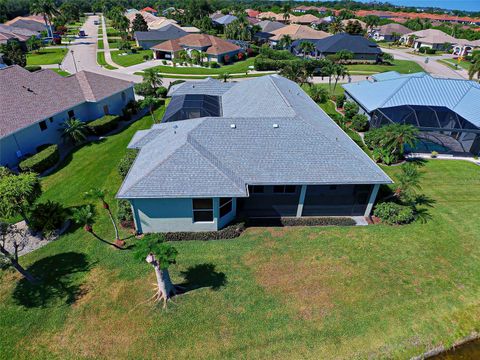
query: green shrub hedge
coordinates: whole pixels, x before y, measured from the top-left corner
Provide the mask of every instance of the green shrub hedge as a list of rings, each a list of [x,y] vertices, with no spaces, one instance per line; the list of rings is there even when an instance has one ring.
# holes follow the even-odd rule
[[[30,226],[34,231],[42,233],[47,238],[55,234],[54,233],[62,227],[65,222],[67,218],[67,212],[63,205],[57,202],[49,201],[42,203],[38,203],[34,205],[31,211],[30,216]]]
[[[226,227],[218,231],[196,232],[172,232],[162,233],[166,241],[175,241],[198,240],[202,241],[211,240],[230,239],[238,237],[245,229],[245,222],[237,222]]]
[[[281,217],[272,219],[271,218],[265,219],[260,218],[252,219],[248,219],[246,225],[249,226],[353,226],[357,223],[352,219],[348,217],[302,217],[298,218],[294,217]]]
[[[41,66],[33,65],[29,65],[31,66],[25,66],[25,69],[31,72],[35,72],[36,71],[41,70]]]
[[[92,133],[96,135],[103,135],[111,131],[116,128],[117,125],[119,120],[118,116],[111,115],[107,115],[103,117],[93,121],[87,124],[87,126]]]
[[[412,207],[398,204],[393,202],[385,202],[377,204],[375,208],[374,215],[381,219],[385,223],[392,225],[408,224],[414,220],[415,216]]]
[[[34,155],[24,160],[19,164],[19,168],[23,171],[30,171],[38,173],[42,173],[52,167],[59,162],[60,159],[58,147],[57,145],[51,145]]]

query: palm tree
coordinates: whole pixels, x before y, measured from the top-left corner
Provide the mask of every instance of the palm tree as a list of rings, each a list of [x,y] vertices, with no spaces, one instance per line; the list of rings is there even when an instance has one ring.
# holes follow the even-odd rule
[[[157,106],[158,102],[158,101],[155,97],[151,96],[146,96],[141,102],[141,106],[144,107],[148,107],[150,113],[152,118],[153,122],[156,123],[156,120],[154,114],[155,107]]]
[[[94,235],[93,226],[94,222],[95,212],[94,208],[89,204],[84,206],[74,209],[72,214],[72,218],[74,222],[82,226],[83,226],[84,230]]]
[[[229,82],[227,81],[233,77],[227,72],[226,72],[224,73],[223,73],[219,75],[219,79],[223,80],[223,82]]]
[[[329,31],[334,34],[344,32],[344,26],[339,18],[337,18],[330,24],[329,29]]]
[[[345,76],[349,75],[349,73],[347,67],[341,64],[335,64],[333,68],[333,74],[335,77],[335,83],[333,89],[333,91],[334,93],[339,79],[341,78],[345,78]]]
[[[414,199],[416,190],[421,188],[420,181],[422,173],[418,169],[417,165],[411,162],[407,162],[402,165],[400,174],[397,175],[397,183],[394,195],[405,201],[411,201]]]
[[[290,20],[290,14],[292,9],[291,5],[287,3],[288,4],[284,4],[283,9],[283,19],[286,23],[289,18]]]
[[[65,121],[61,126],[62,137],[66,138],[70,140],[75,144],[80,144],[84,142],[87,138],[88,130],[87,124],[77,119],[73,118]]]
[[[47,29],[47,34],[49,37],[53,37],[53,33],[52,22],[53,17],[60,15],[60,12],[56,9],[55,4],[53,0],[34,0],[31,5],[30,9],[31,13],[35,14],[42,15],[46,25]]]
[[[479,78],[480,80],[480,54],[477,54],[473,57],[472,62],[468,71],[469,79],[472,80],[476,74],[478,80]]]
[[[93,188],[83,194],[85,199],[98,200],[102,202],[102,207],[106,210],[114,228],[115,236],[115,244],[120,247],[124,246],[125,242],[119,238],[119,234],[118,227],[114,219],[109,204],[105,201],[106,194],[106,190],[97,188]]]
[[[315,46],[312,42],[308,41],[302,41],[299,46],[299,47],[303,54],[304,59],[305,58],[307,53],[311,54],[314,50],[315,52]]]
[[[293,40],[290,35],[287,34],[280,38],[279,44],[282,49],[286,49],[290,47],[293,42]]]
[[[146,69],[143,75],[143,82],[149,84],[153,91],[154,93],[163,83],[163,78],[159,71],[156,70],[152,68],[150,69]]]
[[[404,145],[406,144],[410,146],[410,147],[414,147],[416,143],[419,130],[415,127],[411,125],[394,124],[388,126],[387,135],[386,139],[385,144],[392,154],[397,154],[402,158],[404,154]]]

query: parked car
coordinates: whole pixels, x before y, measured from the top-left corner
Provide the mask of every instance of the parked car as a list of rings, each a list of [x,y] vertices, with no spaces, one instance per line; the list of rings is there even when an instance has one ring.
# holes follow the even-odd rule
[[[94,25],[99,25],[100,24],[99,20],[94,20]]]
[[[86,35],[85,31],[83,30],[79,30],[79,34],[78,32],[79,37],[85,37]]]

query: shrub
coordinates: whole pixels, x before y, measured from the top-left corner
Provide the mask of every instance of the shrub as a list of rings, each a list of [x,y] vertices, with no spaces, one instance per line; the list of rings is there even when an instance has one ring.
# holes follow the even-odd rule
[[[167,96],[168,90],[166,87],[160,86],[162,87],[159,87],[156,91],[157,96],[162,97],[160,98],[165,98]]]
[[[391,225],[407,224],[413,221],[415,217],[413,208],[409,206],[405,206],[392,202],[384,202],[379,204],[375,207],[374,214],[384,222]]]
[[[210,64],[210,68],[220,68],[220,64],[214,61],[213,60]]]
[[[123,118],[124,120],[128,120],[132,117],[131,116],[137,113],[140,107],[139,103],[135,100],[130,100],[122,111],[123,113]]]
[[[117,202],[117,218],[121,226],[125,228],[134,228],[134,223],[133,214],[131,210],[131,206],[129,201],[124,199],[118,199]]]
[[[37,146],[36,150],[38,154],[39,151],[40,152],[53,145],[54,144],[47,143],[45,144],[44,144]]]
[[[339,108],[343,108],[345,101],[346,100],[345,95],[341,94],[341,95],[336,96],[336,107]]]
[[[210,240],[231,239],[240,236],[245,229],[245,222],[238,222],[230,225],[218,231],[198,232],[169,232],[161,234],[157,234],[164,237],[166,241],[174,241],[197,240],[203,241]]]
[[[224,55],[224,63],[229,63],[231,59],[232,58],[228,55]]]
[[[431,154],[431,158],[436,158],[438,156],[438,152],[436,151],[432,151]]]
[[[260,218],[248,219],[247,226],[353,226],[357,224],[352,218],[346,217],[302,217],[298,218],[294,217],[280,217],[282,218],[270,219],[264,219]]]
[[[2,179],[2,178],[12,174],[12,173],[7,167],[1,166],[0,167],[0,179]]]
[[[93,134],[100,135],[106,134],[116,128],[119,119],[117,116],[111,115],[106,115],[101,118],[98,119],[91,122],[87,125],[89,129]]]
[[[323,103],[327,102],[329,94],[328,90],[326,88],[315,85],[313,85],[310,90],[311,98],[316,102]]]
[[[357,114],[358,114],[359,108],[358,104],[354,102],[349,101],[345,103],[344,106],[345,117],[350,120],[351,119]]]
[[[36,71],[41,70],[41,66],[31,65],[29,66],[25,66],[25,69],[31,72],[35,72]]]
[[[118,164],[117,168],[118,172],[122,178],[123,179],[125,178],[135,159],[138,153],[138,149],[127,149],[126,153],[125,154],[121,159]]]
[[[167,65],[168,61],[167,63],[167,60],[162,60],[162,64],[165,65]]]
[[[40,232],[45,237],[49,237],[53,235],[55,231],[60,229],[66,221],[67,217],[67,212],[64,208],[60,203],[51,201],[46,201],[48,202],[35,204],[32,209],[30,215],[30,228],[36,232]]]
[[[150,59],[150,55],[148,54],[144,54],[143,56],[143,60],[146,61],[148,61]]]
[[[22,171],[30,171],[38,173],[42,173],[52,167],[58,163],[60,159],[58,147],[57,145],[51,145],[34,155],[20,162],[19,167]]]
[[[352,123],[352,128],[356,131],[362,132],[367,130],[369,124],[367,116],[363,114],[357,114],[355,115],[354,115],[351,121]]]

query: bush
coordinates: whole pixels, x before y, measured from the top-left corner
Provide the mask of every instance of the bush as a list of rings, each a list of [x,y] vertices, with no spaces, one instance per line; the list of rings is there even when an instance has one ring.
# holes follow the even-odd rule
[[[49,237],[53,235],[55,231],[61,229],[67,218],[67,212],[64,208],[59,202],[48,201],[44,203],[39,203],[33,206],[30,215],[30,222],[29,227],[36,232],[40,232],[45,237]]]
[[[167,65],[168,61],[167,63],[167,60],[162,60],[162,64],[165,65]]]
[[[25,69],[31,72],[35,72],[36,71],[41,70],[41,66],[31,65],[29,66],[25,66]]]
[[[160,98],[165,98],[167,95],[168,91],[169,90],[165,87],[162,86],[158,88],[156,92],[157,96],[162,97]]]
[[[353,226],[357,224],[352,218],[346,217],[302,217],[298,218],[294,217],[282,217],[274,219],[270,218],[263,219],[261,218],[248,219],[247,226]]]
[[[384,222],[388,224],[393,225],[407,224],[413,221],[415,217],[413,207],[401,205],[393,202],[385,202],[377,204],[374,211],[374,215],[381,219],[383,223]]]
[[[121,226],[125,228],[134,228],[134,221],[130,203],[128,200],[122,199],[118,199],[117,202],[117,218]]]
[[[124,180],[135,159],[138,153],[138,149],[127,149],[126,153],[125,154],[121,159],[118,164],[117,167],[118,172],[122,178]]]
[[[39,145],[36,149],[37,153],[42,151],[55,144],[46,143],[46,144]]]
[[[351,120],[357,113],[358,115],[359,108],[358,104],[354,102],[349,101],[344,104],[344,108],[345,116],[348,120]]]
[[[352,128],[356,131],[363,132],[367,130],[369,124],[367,116],[363,114],[357,114],[355,115],[354,115],[351,121],[352,123]]]
[[[209,240],[232,239],[238,237],[245,229],[245,222],[238,222],[230,225],[218,231],[198,232],[169,232],[157,235],[164,237],[166,241],[174,241],[197,240],[204,241]]]
[[[132,115],[137,114],[140,107],[139,103],[135,100],[130,100],[122,111],[123,113],[123,120],[130,120]]]
[[[172,86],[180,84],[185,82],[185,80],[176,80],[172,82],[169,85],[169,90]]]
[[[337,95],[336,98],[336,107],[339,108],[343,108],[344,104],[346,99],[344,94],[340,94],[342,95]]]
[[[51,145],[34,155],[20,162],[19,167],[22,171],[30,171],[35,172],[40,174],[49,169],[58,163],[60,159],[58,147],[57,145]]]
[[[210,62],[210,68],[220,68],[220,64],[214,61]]]
[[[87,124],[87,126],[92,133],[96,135],[103,135],[115,129],[119,120],[118,116],[110,115],[106,115],[102,117]]]

